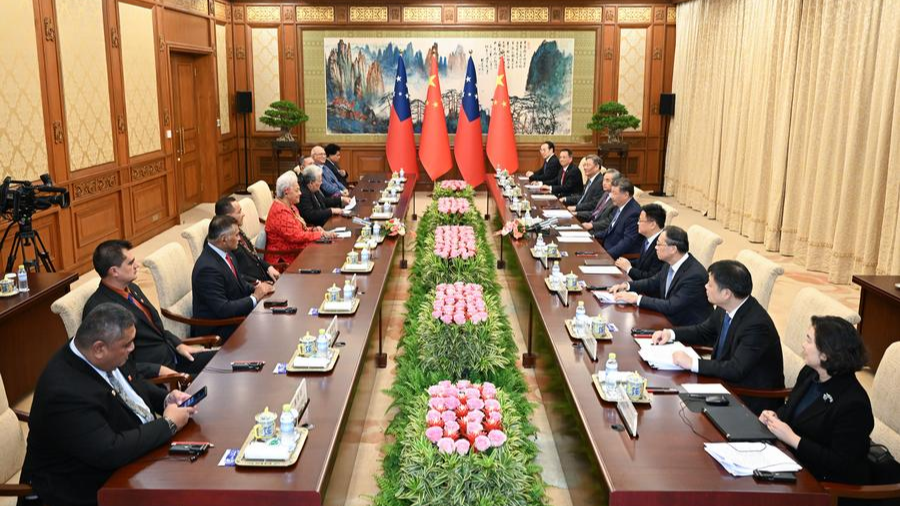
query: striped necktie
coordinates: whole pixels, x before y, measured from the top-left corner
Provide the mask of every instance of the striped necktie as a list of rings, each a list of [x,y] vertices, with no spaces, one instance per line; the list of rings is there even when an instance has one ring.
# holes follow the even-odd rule
[[[127,394],[124,388],[113,373],[111,371],[107,371],[107,378],[118,396],[132,411],[137,416],[145,423],[147,423],[154,420],[155,418],[151,412],[144,406],[138,404]]]

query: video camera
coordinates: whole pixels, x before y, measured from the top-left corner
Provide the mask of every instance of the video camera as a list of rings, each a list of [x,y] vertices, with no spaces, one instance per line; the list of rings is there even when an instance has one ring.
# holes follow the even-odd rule
[[[14,222],[28,221],[36,211],[48,209],[55,205],[66,208],[71,204],[68,189],[54,186],[49,174],[41,174],[40,179],[43,184],[35,185],[30,181],[13,180],[8,175],[0,186],[0,216]]]

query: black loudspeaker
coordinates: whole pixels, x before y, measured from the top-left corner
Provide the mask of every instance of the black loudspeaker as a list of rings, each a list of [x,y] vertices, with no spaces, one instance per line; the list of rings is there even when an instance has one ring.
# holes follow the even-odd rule
[[[252,91],[237,91],[236,94],[236,112],[240,114],[248,114],[253,112],[252,95]]]
[[[659,104],[659,114],[665,116],[674,116],[675,110],[675,94],[661,94]]]

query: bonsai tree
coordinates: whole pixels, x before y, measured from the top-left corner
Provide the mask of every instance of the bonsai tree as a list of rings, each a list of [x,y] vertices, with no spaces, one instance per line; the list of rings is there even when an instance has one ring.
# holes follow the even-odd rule
[[[281,134],[277,140],[290,142],[295,140],[289,130],[301,123],[306,122],[309,118],[302,109],[292,102],[288,101],[277,101],[272,103],[269,107],[259,119],[260,122],[271,127],[276,127],[281,129]]]
[[[586,127],[597,132],[606,129],[608,134],[608,142],[613,143],[618,143],[622,142],[622,133],[624,129],[629,128],[636,129],[640,124],[640,120],[636,117],[629,114],[627,108],[620,103],[612,101],[601,104],[596,113],[592,116],[591,121]]]

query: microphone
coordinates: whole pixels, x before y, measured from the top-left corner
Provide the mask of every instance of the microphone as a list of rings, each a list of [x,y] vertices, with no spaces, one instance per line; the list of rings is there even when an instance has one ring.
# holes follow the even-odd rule
[[[527,232],[535,232],[547,229],[553,226],[558,224],[558,218],[550,218],[540,222],[528,227]]]
[[[352,219],[352,223],[364,226],[370,225],[372,223],[368,220],[357,217],[353,217]]]

